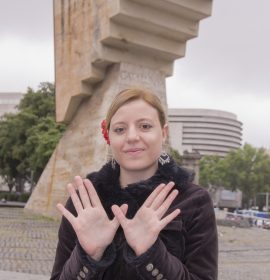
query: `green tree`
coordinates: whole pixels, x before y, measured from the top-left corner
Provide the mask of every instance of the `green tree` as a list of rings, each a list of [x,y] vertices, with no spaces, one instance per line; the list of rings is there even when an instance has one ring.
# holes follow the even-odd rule
[[[178,150],[175,149],[170,146],[168,151],[169,155],[173,158],[176,163],[181,166],[182,164],[182,157],[178,151]]]
[[[227,169],[226,180],[224,181],[224,185],[232,189],[239,188],[243,193],[243,201],[245,206],[248,207],[250,206],[250,201],[255,198],[256,193],[265,191],[269,188],[270,182],[270,178],[269,174],[270,170],[270,159],[264,148],[257,149],[248,144],[245,144],[242,149],[239,149],[230,153],[225,159]]]
[[[28,136],[25,145],[25,149],[28,155],[27,162],[32,173],[32,181],[37,182],[39,178],[43,171],[43,170],[47,163],[61,136],[65,129],[65,125],[60,125],[56,123],[53,117],[49,116],[44,118],[36,125],[29,129],[27,133]],[[33,147],[35,147],[35,151],[33,153]]]
[[[19,128],[22,128],[18,124],[19,120],[16,116],[12,114],[7,114],[0,122],[0,174],[4,180],[7,184],[10,190],[15,186],[18,191],[23,184],[23,180],[24,177],[16,167],[20,165],[21,161],[17,158],[18,152],[18,148],[17,144],[23,136],[19,134],[21,132]]]
[[[19,111],[15,114],[6,114],[0,121],[0,174],[8,185],[10,190],[15,186],[16,191],[22,192],[25,182],[33,183],[37,182],[45,166],[61,136],[65,129],[65,125],[55,123],[55,98],[54,85],[50,83],[41,83],[37,91],[35,91],[31,88],[28,88],[27,92],[21,101],[18,107]]]
[[[25,95],[18,106],[19,111],[22,112],[28,111],[29,112],[35,116],[39,118],[43,118],[49,116],[55,117],[55,89],[54,84],[46,82],[42,82],[39,86],[37,91],[35,91],[31,88],[29,87],[26,94]]]
[[[229,189],[234,190],[238,189],[242,191],[243,195],[243,203],[245,207],[250,207],[250,202],[256,195],[256,193],[269,191],[270,185],[270,157],[263,148],[255,148],[248,144],[244,144],[243,148],[232,151],[224,158],[212,157],[204,157],[200,163],[200,183],[205,186],[209,186],[209,184],[219,186],[223,186]]]
[[[199,181],[200,185],[210,188],[221,185],[223,180],[221,179],[225,176],[224,175],[222,171],[222,160],[223,159],[218,156],[203,156],[200,161],[200,172]]]

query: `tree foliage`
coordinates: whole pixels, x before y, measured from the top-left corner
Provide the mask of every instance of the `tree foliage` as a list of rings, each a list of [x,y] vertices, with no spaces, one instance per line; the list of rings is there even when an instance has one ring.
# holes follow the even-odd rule
[[[176,163],[181,166],[182,165],[182,161],[183,161],[182,157],[179,153],[178,150],[175,149],[171,147],[169,147],[169,152],[168,150],[169,155],[173,158]]]
[[[243,193],[243,201],[245,206],[249,206],[251,200],[255,197],[257,193],[270,191],[270,157],[263,148],[255,148],[248,144],[244,144],[243,148],[230,152],[225,158],[221,158],[214,156],[204,156],[200,163],[200,184],[207,187],[212,185],[225,187],[231,190],[240,189]]]
[[[10,190],[15,186],[16,191],[22,191],[25,182],[33,183],[37,182],[55,147],[65,129],[64,125],[55,123],[55,94],[54,85],[50,83],[41,83],[37,91],[29,88],[18,106],[18,113],[14,114],[5,114],[0,121],[0,174],[8,185]]]

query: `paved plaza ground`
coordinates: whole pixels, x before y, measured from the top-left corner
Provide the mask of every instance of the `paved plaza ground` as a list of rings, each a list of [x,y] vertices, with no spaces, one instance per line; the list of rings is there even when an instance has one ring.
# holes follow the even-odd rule
[[[57,234],[59,223],[50,219],[38,217],[24,213],[22,208],[6,208],[0,207],[0,280],[12,279],[15,280],[48,280],[51,272],[57,241]],[[219,238],[219,280],[269,280],[270,270],[270,230],[259,229],[257,228],[244,229],[229,227],[224,227],[218,226]]]

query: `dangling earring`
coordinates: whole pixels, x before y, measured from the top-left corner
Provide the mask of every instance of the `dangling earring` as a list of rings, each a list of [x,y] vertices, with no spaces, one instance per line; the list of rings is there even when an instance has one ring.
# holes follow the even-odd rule
[[[158,160],[159,162],[162,166],[168,163],[170,163],[170,156],[164,151],[162,151],[160,156]]]
[[[111,161],[112,170],[113,169],[117,168],[116,167],[116,162],[114,158],[112,156]]]

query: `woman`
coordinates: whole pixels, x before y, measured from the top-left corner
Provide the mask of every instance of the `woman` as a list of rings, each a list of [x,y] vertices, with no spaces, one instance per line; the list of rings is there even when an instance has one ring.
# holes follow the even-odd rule
[[[103,166],[100,171],[89,174],[86,179],[76,176],[73,184],[67,186],[70,196],[65,207],[60,204],[56,205],[63,215],[59,231],[59,240],[51,279],[77,279],[130,280],[141,279],[174,280],[181,279],[212,280],[217,279],[217,235],[215,219],[212,203],[207,191],[202,188],[191,183],[189,179],[189,174],[177,165],[163,150],[168,132],[165,116],[160,100],[152,93],[143,89],[127,89],[117,95],[110,107],[103,125],[103,135],[110,147],[112,155],[112,161]]]

